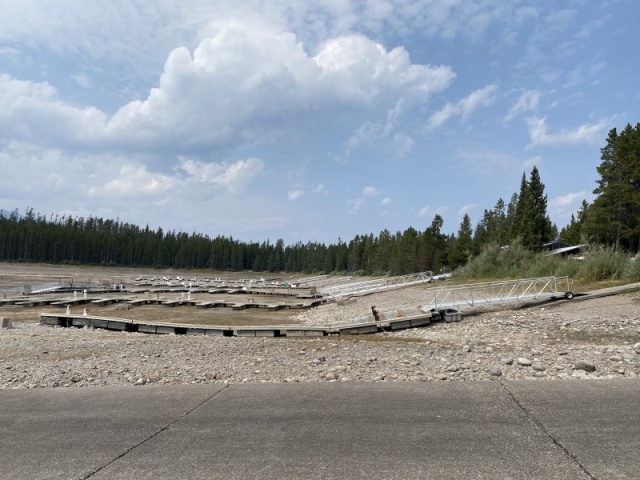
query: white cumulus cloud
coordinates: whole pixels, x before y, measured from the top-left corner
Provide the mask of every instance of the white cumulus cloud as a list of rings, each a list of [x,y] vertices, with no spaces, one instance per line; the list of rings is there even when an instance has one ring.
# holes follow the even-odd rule
[[[104,128],[106,115],[94,107],[79,108],[67,104],[58,98],[56,89],[47,83],[18,80],[13,78],[6,74],[0,74],[0,138],[11,138],[16,141],[25,141],[55,147],[66,146],[70,144],[86,145],[95,140],[98,132]]]
[[[539,91],[533,90],[526,90],[521,94],[516,102],[509,110],[504,119],[505,121],[509,121],[522,113],[530,112],[536,110],[539,104],[541,94]]]
[[[375,187],[371,186],[366,186],[363,190],[363,196],[368,197],[379,195],[381,192],[381,190]]]
[[[135,165],[124,165],[119,169],[117,178],[110,180],[103,185],[90,187],[89,192],[90,195],[104,196],[125,197],[129,198],[150,195],[154,196],[168,192],[174,188],[176,184],[173,178],[159,173],[149,172],[145,166]]]
[[[178,169],[201,182],[216,185],[224,188],[232,193],[238,193],[244,190],[247,184],[256,176],[262,172],[264,166],[262,160],[257,158],[249,158],[245,160],[240,160],[230,164],[222,163],[208,163],[191,159],[181,158]]]
[[[558,145],[569,145],[594,143],[600,140],[603,136],[603,132],[607,125],[606,121],[602,121],[595,124],[584,124],[572,129],[562,129],[555,133],[550,133],[546,121],[546,117],[530,117],[527,120],[531,141],[528,147]]]
[[[461,116],[464,121],[467,118],[480,107],[486,107],[492,105],[495,100],[498,87],[492,84],[471,93],[471,94],[455,103],[447,103],[443,108],[431,115],[427,123],[428,128],[435,128],[439,127],[452,118],[456,116]]]
[[[270,142],[284,133],[288,118],[329,109],[365,109],[375,104],[379,106],[396,105],[399,100],[424,102],[430,94],[447,88],[455,76],[449,67],[412,64],[407,51],[400,46],[388,51],[381,45],[362,35],[348,35],[326,41],[315,56],[310,56],[291,32],[250,31],[237,26],[224,29],[211,38],[203,39],[193,53],[184,47],[173,50],[166,62],[159,86],[153,89],[145,100],[131,102],[120,109],[109,121],[108,130],[111,135],[134,145],[144,145],[148,143],[177,144],[198,148],[224,145],[231,142]],[[370,135],[364,130],[361,135]]]
[[[304,195],[304,191],[302,190],[291,190],[293,191],[289,191],[287,195],[288,200],[293,201]]]

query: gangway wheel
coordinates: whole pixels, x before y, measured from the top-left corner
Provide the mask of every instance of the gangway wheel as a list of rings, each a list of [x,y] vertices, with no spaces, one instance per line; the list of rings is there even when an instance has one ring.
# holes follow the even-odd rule
[[[564,295],[566,299],[572,299],[573,297],[573,293],[569,291],[566,291]]]

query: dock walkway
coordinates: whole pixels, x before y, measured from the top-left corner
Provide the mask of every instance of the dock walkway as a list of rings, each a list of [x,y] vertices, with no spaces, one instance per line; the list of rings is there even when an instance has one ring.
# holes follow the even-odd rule
[[[257,326],[253,325],[243,326],[205,325],[142,321],[86,315],[51,313],[40,313],[40,324],[64,327],[84,327],[101,328],[118,331],[163,334],[204,335],[250,337],[292,337],[325,336],[333,334],[344,335],[354,335],[412,328],[428,325],[432,321],[440,318],[433,315],[431,311],[422,309],[418,307],[412,307],[389,312],[380,312],[378,321],[371,315],[343,322],[338,322],[321,325],[287,325]]]

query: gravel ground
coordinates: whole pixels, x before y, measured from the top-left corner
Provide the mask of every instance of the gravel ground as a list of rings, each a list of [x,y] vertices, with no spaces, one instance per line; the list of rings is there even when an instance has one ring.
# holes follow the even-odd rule
[[[159,335],[42,326],[33,321],[13,320],[13,328],[0,330],[0,389],[199,383],[355,381],[457,381],[506,379],[561,380],[612,378],[640,378],[640,293],[633,293],[582,301],[576,300],[519,309],[501,309],[467,312],[460,323],[435,322],[422,328],[360,336],[331,336],[313,339],[210,337]],[[292,321],[313,325],[369,315],[373,303],[383,311],[409,306],[419,306],[424,293],[421,288],[407,288],[360,298],[346,305],[328,304],[292,316]]]

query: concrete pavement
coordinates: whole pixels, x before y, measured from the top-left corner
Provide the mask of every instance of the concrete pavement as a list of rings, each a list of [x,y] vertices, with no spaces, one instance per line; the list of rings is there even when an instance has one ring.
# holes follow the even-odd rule
[[[254,384],[191,386],[168,386],[9,390],[0,391],[0,479],[238,479],[242,478],[321,479],[640,479],[640,380],[591,380],[587,381],[558,381],[415,383],[352,383]]]

